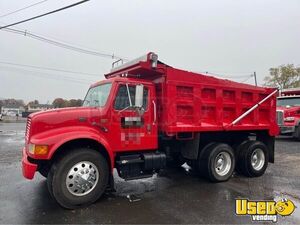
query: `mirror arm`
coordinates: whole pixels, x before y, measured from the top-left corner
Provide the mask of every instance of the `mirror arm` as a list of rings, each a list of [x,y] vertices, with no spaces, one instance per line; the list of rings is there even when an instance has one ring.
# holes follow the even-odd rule
[[[156,112],[157,114],[156,109],[156,104],[154,100],[151,102],[153,103],[154,117],[153,121],[153,125],[155,125],[157,120],[157,116]]]
[[[128,109],[129,108],[133,107],[132,106],[128,106],[124,108],[117,113],[120,113]]]
[[[130,107],[132,107],[132,103],[129,89],[128,83],[126,83],[126,86],[129,100]]]

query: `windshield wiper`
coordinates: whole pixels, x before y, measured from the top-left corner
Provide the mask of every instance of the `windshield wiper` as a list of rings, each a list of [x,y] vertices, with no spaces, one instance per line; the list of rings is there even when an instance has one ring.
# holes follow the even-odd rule
[[[85,99],[82,104],[82,106],[88,106],[90,102],[90,101]],[[85,104],[86,103],[88,104]]]
[[[99,106],[99,100],[94,100],[95,106]]]

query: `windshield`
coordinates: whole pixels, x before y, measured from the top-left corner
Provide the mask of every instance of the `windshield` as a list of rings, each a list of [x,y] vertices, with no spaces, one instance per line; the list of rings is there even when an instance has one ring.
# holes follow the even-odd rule
[[[94,87],[90,88],[87,94],[83,103],[83,106],[97,107],[101,107],[105,105],[111,89],[112,83],[107,83]]]
[[[300,97],[294,97],[292,98],[279,98],[277,101],[277,105],[280,106],[300,106]]]

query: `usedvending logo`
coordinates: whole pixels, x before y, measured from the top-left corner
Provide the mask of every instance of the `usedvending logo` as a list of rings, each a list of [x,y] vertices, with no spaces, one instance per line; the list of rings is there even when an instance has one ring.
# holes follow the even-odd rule
[[[277,222],[278,220],[278,216],[290,216],[294,211],[296,207],[294,203],[290,200],[288,199],[284,199],[277,201],[250,201],[247,199],[236,199],[236,209],[235,211],[236,215],[240,216],[244,216],[246,215],[251,216],[252,221],[268,221]]]

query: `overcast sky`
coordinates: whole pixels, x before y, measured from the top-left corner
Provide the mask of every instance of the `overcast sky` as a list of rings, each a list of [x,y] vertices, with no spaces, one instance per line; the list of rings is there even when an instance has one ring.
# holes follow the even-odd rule
[[[159,59],[172,66],[193,71],[208,71],[221,74],[225,76],[238,76],[233,80],[240,81],[246,80],[248,75],[256,71],[259,83],[263,84],[263,77],[268,74],[268,69],[282,64],[292,63],[300,66],[300,0],[208,0],[204,1],[164,0],[114,0],[108,1],[92,0],[79,6],[25,23],[11,28],[25,29],[33,33],[104,53],[112,53],[132,59],[151,51],[158,53]],[[91,82],[104,79],[103,74],[108,73],[111,67],[112,59],[88,55],[64,49],[20,35],[6,32],[0,30],[0,62],[6,62],[39,66],[87,73],[98,74],[98,76],[92,76],[72,74],[5,65],[0,63],[0,98],[15,98],[27,101],[36,99],[43,103],[52,102],[55,97],[72,98],[83,98]],[[0,23],[7,24],[21,20],[77,2],[76,0],[49,0],[36,6],[2,18],[4,14],[40,1],[41,0],[0,0]],[[246,82],[253,83],[251,78]]]

